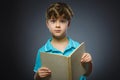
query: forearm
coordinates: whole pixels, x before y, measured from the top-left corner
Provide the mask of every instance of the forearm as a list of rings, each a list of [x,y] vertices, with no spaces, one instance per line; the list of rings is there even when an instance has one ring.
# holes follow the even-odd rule
[[[34,74],[34,80],[41,80],[41,79],[37,72]]]
[[[49,79],[51,75],[48,75],[44,77],[40,77],[40,76],[37,71],[34,75],[34,80],[49,80]]]
[[[91,74],[92,70],[92,62],[87,62],[89,63],[85,63],[85,65],[86,71],[85,76],[89,76]]]

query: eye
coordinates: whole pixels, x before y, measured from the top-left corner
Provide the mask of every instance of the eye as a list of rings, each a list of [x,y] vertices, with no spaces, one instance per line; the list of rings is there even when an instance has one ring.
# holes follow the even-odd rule
[[[50,22],[55,23],[57,21],[55,19],[51,19]]]
[[[62,19],[64,20],[62,20],[59,22],[65,23],[68,21],[66,20]]]

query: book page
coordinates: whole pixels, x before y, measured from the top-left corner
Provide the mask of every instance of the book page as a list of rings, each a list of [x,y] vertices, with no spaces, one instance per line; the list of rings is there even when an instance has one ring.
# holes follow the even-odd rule
[[[80,76],[86,72],[85,68],[83,67],[80,61],[82,56],[85,51],[85,47],[84,43],[85,42],[81,43],[79,47],[74,51],[73,52],[71,56],[71,62],[72,76],[72,80],[79,80]]]
[[[69,74],[68,70],[69,72],[68,67],[69,62],[68,61],[68,57],[56,54],[46,53],[39,53],[41,54],[42,66],[45,67],[49,68],[50,69],[52,73],[51,72],[51,77],[48,78],[50,79],[43,79],[46,80],[69,80]]]

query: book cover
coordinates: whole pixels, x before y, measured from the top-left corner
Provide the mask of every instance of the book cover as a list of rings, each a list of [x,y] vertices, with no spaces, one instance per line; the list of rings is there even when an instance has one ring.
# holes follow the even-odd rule
[[[59,55],[60,54],[55,54],[44,52],[40,53],[41,55],[42,66],[45,67],[49,68],[52,72],[51,71],[51,75],[50,77],[45,79],[44,77],[44,80],[79,80],[80,76],[81,75],[85,73],[86,71],[82,65],[80,61],[81,59],[81,57],[85,51],[85,46],[83,41],[69,56]]]

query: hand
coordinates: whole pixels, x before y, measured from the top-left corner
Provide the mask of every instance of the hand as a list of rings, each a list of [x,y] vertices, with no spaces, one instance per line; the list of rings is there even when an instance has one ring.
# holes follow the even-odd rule
[[[89,53],[85,53],[83,55],[82,54],[81,63],[85,63],[93,61],[92,60],[92,58],[90,54]]]
[[[48,68],[44,67],[41,67],[38,71],[37,73],[41,79],[42,78],[49,76],[51,73],[51,72]]]

